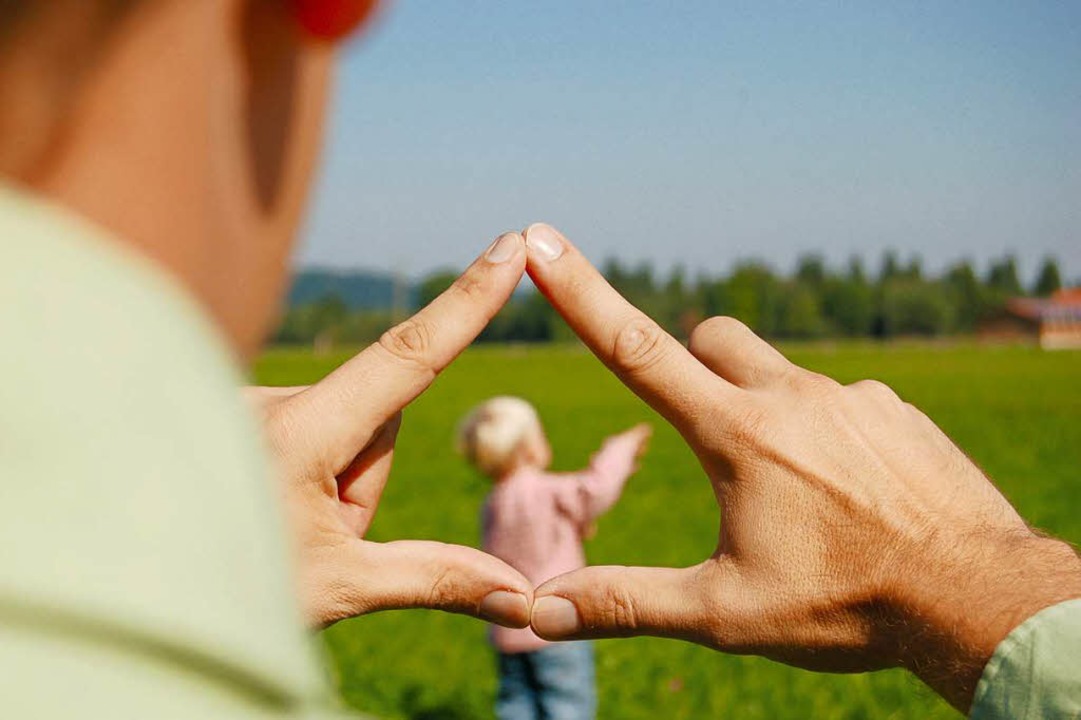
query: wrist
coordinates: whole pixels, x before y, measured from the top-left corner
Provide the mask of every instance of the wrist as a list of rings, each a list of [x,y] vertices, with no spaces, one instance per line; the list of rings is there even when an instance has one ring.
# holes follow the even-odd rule
[[[1024,530],[977,534],[936,548],[940,555],[907,570],[919,581],[906,583],[906,588],[897,594],[902,619],[897,645],[900,663],[964,713],[968,711],[982,671],[1002,640],[1029,617],[1048,607],[1081,596],[1081,559],[1069,544]]]

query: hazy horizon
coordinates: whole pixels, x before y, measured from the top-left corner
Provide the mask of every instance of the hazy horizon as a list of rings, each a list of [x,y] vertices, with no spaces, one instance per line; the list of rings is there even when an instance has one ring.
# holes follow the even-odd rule
[[[297,266],[388,271],[416,278],[441,267],[464,267],[497,233],[542,219],[561,227],[596,262],[615,256],[630,265],[649,260],[661,274],[680,264],[689,272],[724,273],[739,260],[759,259],[786,273],[802,254],[818,253],[836,267],[856,253],[875,274],[888,248],[903,261],[918,255],[929,273],[967,257],[983,275],[989,262],[1011,252],[1018,258],[1022,281],[1030,283],[1044,255],[1056,256],[1067,282],[1081,279],[1081,36],[1081,3],[959,3],[946,7],[874,6],[843,9],[821,3],[794,8],[775,3],[722,4],[688,0],[675,11],[650,3],[627,4],[616,11],[596,0],[557,0],[540,6],[463,0],[452,5],[395,0],[376,28],[347,51],[323,171]]]

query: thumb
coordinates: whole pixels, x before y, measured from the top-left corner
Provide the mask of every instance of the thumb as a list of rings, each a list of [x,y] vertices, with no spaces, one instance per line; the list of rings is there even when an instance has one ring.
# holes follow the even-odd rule
[[[713,625],[710,609],[718,603],[709,600],[710,588],[705,576],[706,565],[682,569],[609,566],[589,567],[554,578],[536,589],[530,627],[543,639],[557,640],[648,635],[677,638],[698,642],[708,642]]]

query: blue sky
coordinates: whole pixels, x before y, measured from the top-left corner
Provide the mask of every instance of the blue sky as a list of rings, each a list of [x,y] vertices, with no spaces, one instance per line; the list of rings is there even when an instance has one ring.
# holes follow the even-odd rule
[[[801,253],[818,252],[837,264],[857,252],[875,269],[885,248],[922,256],[929,270],[966,256],[983,269],[990,258],[1016,252],[1027,279],[1045,254],[1056,254],[1069,278],[1081,277],[1081,2],[1016,2],[882,3],[558,0],[533,2],[395,0],[374,29],[346,50],[324,167],[298,263],[391,270],[416,277],[441,266],[463,267],[497,233],[542,219],[560,227],[597,262],[609,256],[717,273],[741,259],[759,258],[787,271]]]

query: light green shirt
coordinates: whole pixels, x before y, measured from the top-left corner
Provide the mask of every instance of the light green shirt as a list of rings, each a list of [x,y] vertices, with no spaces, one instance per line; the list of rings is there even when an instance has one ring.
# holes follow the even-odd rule
[[[314,718],[332,707],[318,658],[294,600],[283,524],[257,428],[237,393],[241,379],[221,337],[187,294],[167,275],[73,214],[0,185],[0,716],[7,718]]]
[[[974,720],[1081,720],[1081,599],[1056,605],[1039,612],[1020,625],[1000,644],[984,671],[976,692],[970,717]]]

